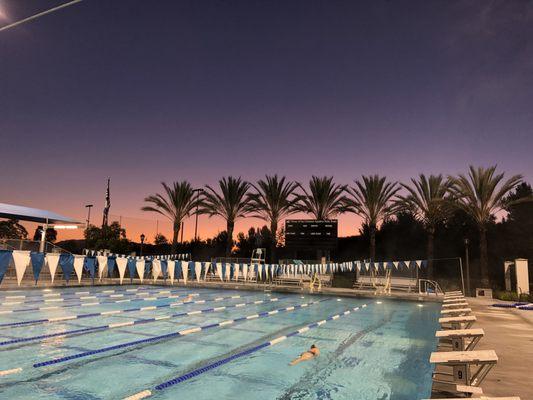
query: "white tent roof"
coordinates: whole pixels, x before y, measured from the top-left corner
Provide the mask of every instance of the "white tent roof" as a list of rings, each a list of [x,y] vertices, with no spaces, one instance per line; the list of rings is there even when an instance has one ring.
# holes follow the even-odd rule
[[[40,223],[47,223],[51,224],[62,223],[79,224],[79,222],[71,218],[60,215],[50,211],[15,205],[0,203],[0,218],[4,218],[15,219],[23,221],[30,221]]]

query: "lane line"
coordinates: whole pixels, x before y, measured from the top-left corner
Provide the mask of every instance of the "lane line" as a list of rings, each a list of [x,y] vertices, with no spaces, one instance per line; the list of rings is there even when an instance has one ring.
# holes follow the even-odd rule
[[[97,326],[93,327],[89,327],[72,330],[21,338],[0,342],[0,346],[4,346],[24,343],[38,341],[38,342],[32,344],[40,343],[50,338],[67,336],[72,335],[81,335],[95,332],[104,331],[120,327],[145,324],[156,322],[167,319],[175,318],[194,315],[222,311],[231,308],[235,308],[237,305],[228,305],[226,306],[179,313],[150,318],[146,318],[123,322]],[[245,305],[253,305],[271,302],[275,302],[288,297],[283,297],[281,298],[271,298],[260,302],[262,303],[253,302],[241,303]],[[215,302],[222,301],[234,298],[241,298],[240,297],[231,297],[214,300]],[[63,317],[63,320],[76,318]],[[106,312],[101,314],[110,315],[111,312]],[[111,313],[118,313],[119,310],[113,312]]]
[[[92,313],[74,315],[55,318],[48,318],[15,322],[0,324],[0,327],[18,327],[22,326],[56,322],[63,321],[57,318],[64,318],[63,320],[77,319],[87,318],[101,316],[112,315],[121,313],[125,313],[137,311],[146,311],[161,308],[174,308],[182,305],[195,304],[202,304],[208,301],[219,300],[237,299],[244,297],[250,297],[254,295],[245,296],[235,295],[236,296],[223,297],[219,297],[215,299],[205,299],[193,301],[193,300],[185,302],[181,301],[153,306],[145,307],[138,307],[120,310],[115,310]],[[198,297],[200,293],[192,293],[192,294],[180,296],[166,296],[157,299],[167,299],[171,298],[173,299],[183,297],[190,297],[188,296]],[[102,304],[104,303],[92,303],[89,305],[95,305]]]
[[[196,328],[192,328],[180,331],[172,332],[167,334],[156,336],[146,339],[142,339],[138,340],[80,353],[33,364],[32,368],[39,368],[53,365],[65,362],[111,351],[118,350],[139,345],[160,342],[166,340],[184,336],[198,332],[225,326],[232,325],[239,322],[246,321],[246,316],[206,325]],[[19,367],[7,370],[0,371],[0,376],[5,375],[10,375],[20,373],[24,371],[24,367]],[[330,300],[328,299],[322,299],[317,301],[302,304],[296,305],[292,311],[298,310],[310,305],[316,304]],[[260,314],[262,318],[266,318],[270,316],[269,312],[265,312]],[[282,313],[283,311],[292,312],[284,308],[282,308],[277,310]]]
[[[368,306],[364,304],[360,307],[356,307],[346,310],[341,313],[328,316],[326,319],[312,323],[292,332],[269,341],[260,344],[242,351],[233,355],[203,366],[192,371],[160,384],[154,387],[154,391],[161,391],[180,383],[187,381],[214,369],[231,362],[237,359],[242,358],[266,348],[273,346],[286,340],[291,337],[296,336],[325,324],[330,321],[333,321],[357,311]],[[124,400],[143,399],[149,397],[153,394],[152,390],[145,390],[131,396],[124,398]]]

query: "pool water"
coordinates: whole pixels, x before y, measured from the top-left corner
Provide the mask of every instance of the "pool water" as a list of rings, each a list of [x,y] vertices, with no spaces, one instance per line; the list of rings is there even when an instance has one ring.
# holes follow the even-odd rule
[[[434,335],[438,327],[439,304],[387,300],[344,298],[277,293],[172,287],[129,287],[125,286],[0,292],[0,371],[22,369],[0,377],[0,399],[120,399],[145,391],[154,399],[380,399],[421,399],[430,397],[432,367],[427,360],[437,344]],[[245,351],[347,310],[353,311],[269,346]],[[318,358],[291,367],[287,364],[314,343],[322,352]],[[67,316],[105,313],[110,311],[115,313],[60,321],[56,319]],[[260,313],[259,318],[243,319],[219,327],[218,323]],[[186,377],[160,390],[155,387],[181,376]],[[162,335],[185,330],[189,334],[157,338]],[[188,303],[182,304],[184,297],[195,293]],[[108,350],[92,354],[87,353],[104,348]],[[79,331],[65,336],[62,331]],[[138,308],[156,306],[147,311]],[[124,324],[136,320],[135,326]],[[109,329],[110,324],[121,324]],[[266,314],[274,309],[280,312]]]

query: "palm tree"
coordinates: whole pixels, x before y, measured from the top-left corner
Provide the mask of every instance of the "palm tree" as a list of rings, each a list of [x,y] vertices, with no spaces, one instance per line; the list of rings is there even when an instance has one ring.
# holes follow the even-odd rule
[[[503,182],[504,173],[496,174],[496,166],[492,166],[488,168],[470,166],[468,176],[461,174],[457,177],[449,177],[451,185],[450,191],[456,200],[458,206],[471,216],[478,226],[480,238],[480,261],[481,283],[484,287],[489,287],[490,283],[488,272],[487,240],[486,236],[488,223],[493,219],[495,213],[503,209],[507,205],[507,201],[506,195],[523,180],[521,175],[515,175]]]
[[[346,190],[346,185],[341,185],[333,183],[333,177],[319,177],[313,176],[309,183],[309,193],[301,184],[297,184],[304,194],[298,196],[298,201],[295,205],[295,210],[311,214],[318,220],[326,220],[334,218],[338,214],[345,212],[346,208],[346,198],[344,194]]]
[[[149,211],[158,213],[168,218],[173,223],[173,235],[171,251],[175,253],[177,249],[178,237],[182,221],[191,214],[192,210],[196,207],[197,201],[194,195],[194,191],[191,185],[188,181],[183,181],[179,182],[175,182],[170,186],[163,182],[164,194],[157,194],[146,197],[144,201],[151,204],[146,206],[142,207],[142,211]]]
[[[429,178],[423,174],[419,174],[419,180],[411,179],[412,187],[402,183],[401,185],[409,193],[405,196],[398,196],[399,202],[399,207],[411,212],[413,216],[423,224],[428,234],[427,248],[428,270],[428,279],[433,279],[434,238],[437,224],[443,221],[449,215],[450,207],[449,197],[450,181],[446,181],[442,175],[430,175]]]
[[[370,235],[370,258],[374,261],[376,248],[375,239],[378,224],[392,215],[394,211],[394,204],[390,201],[400,188],[398,187],[396,182],[387,182],[385,177],[375,176],[362,176],[362,181],[355,181],[356,186],[347,188],[351,196],[347,203],[349,210],[359,215],[363,218],[364,223],[368,226]]]
[[[296,182],[286,181],[285,177],[279,178],[277,174],[273,176],[266,176],[264,180],[259,180],[256,185],[251,184],[255,192],[248,195],[249,204],[247,208],[253,215],[251,216],[262,219],[270,224],[270,232],[272,236],[271,251],[271,260],[275,263],[276,241],[276,237],[280,220],[295,212],[295,206],[298,201],[298,197],[295,192],[298,186]]]
[[[204,190],[201,208],[200,212],[212,216],[219,216],[226,220],[227,241],[226,246],[226,257],[230,257],[233,245],[233,233],[236,220],[244,216],[249,212],[248,209],[249,200],[247,194],[250,184],[240,178],[235,178],[230,176],[219,179],[219,184],[220,194],[210,186],[206,185],[206,190]]]

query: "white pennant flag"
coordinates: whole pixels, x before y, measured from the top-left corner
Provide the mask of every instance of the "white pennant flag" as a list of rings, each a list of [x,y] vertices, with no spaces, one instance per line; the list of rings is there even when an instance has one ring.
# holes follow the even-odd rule
[[[117,268],[119,272],[120,285],[121,284],[122,285],[128,261],[129,260],[125,257],[117,257],[116,260]]]
[[[399,262],[397,261],[393,261],[393,264],[396,269],[398,269]]]
[[[183,276],[184,284],[187,284],[188,276],[189,262],[187,261],[182,261],[181,264],[182,268],[182,272]]]
[[[247,280],[248,272],[248,266],[247,264],[243,264],[243,278],[245,282]]]
[[[141,284],[143,283],[145,266],[145,260],[143,259],[137,260],[136,267],[137,273],[140,279]]]
[[[13,260],[15,265],[17,281],[19,287],[21,282],[24,275],[26,269],[30,263],[30,251],[14,250],[12,253]]]
[[[403,261],[407,268],[410,268],[410,261]]]
[[[216,272],[218,275],[221,281],[223,281],[224,280],[222,274],[222,263],[216,263]]]
[[[418,267],[419,269],[421,267],[422,261],[423,260],[416,260],[416,264]]]
[[[203,280],[205,281],[207,279],[207,275],[211,266],[211,263],[209,262],[205,262],[204,265],[204,273]]]
[[[74,264],[73,264],[76,275],[78,279],[78,283],[81,283],[83,268],[85,257],[86,256],[80,255],[74,255]]]
[[[202,267],[201,262],[195,262],[195,273],[197,282],[200,282],[201,274],[201,269]]]
[[[234,264],[234,280],[237,281],[238,281],[240,270],[239,272],[240,266],[239,264]]]
[[[97,256],[98,264],[99,279],[101,282],[103,274],[107,271],[107,263],[108,259],[107,256]]]
[[[225,267],[225,279],[226,281],[230,281],[231,273],[231,268],[232,264],[228,263],[226,263]]]
[[[171,282],[171,286],[173,284],[175,276],[175,261],[169,259],[167,262],[167,272]]]
[[[161,273],[161,261],[158,259],[154,259],[152,263],[152,270],[153,282],[155,283],[159,277]]]
[[[59,260],[60,255],[58,254],[47,253],[45,259],[46,257],[46,263],[48,266],[50,272],[51,278],[51,283],[53,284],[55,276],[56,271],[58,266]]]
[[[261,282],[262,278],[262,272],[263,266],[259,264],[258,266],[257,264],[258,272],[259,279]]]

